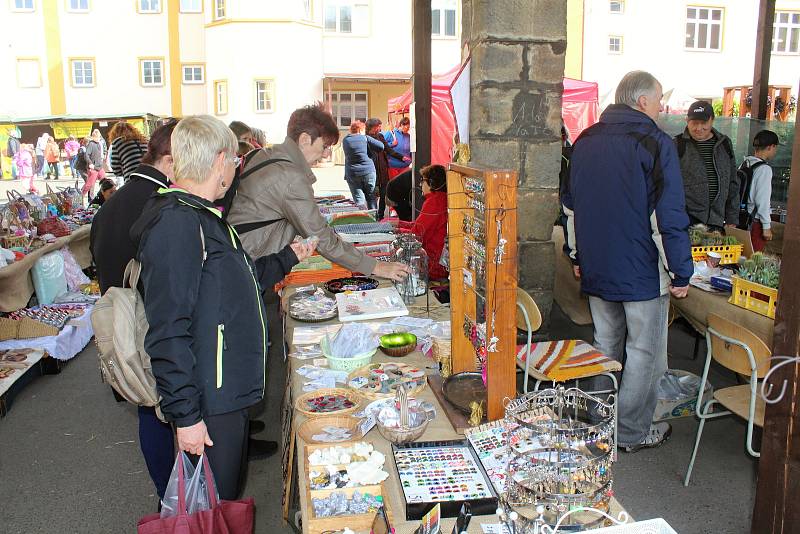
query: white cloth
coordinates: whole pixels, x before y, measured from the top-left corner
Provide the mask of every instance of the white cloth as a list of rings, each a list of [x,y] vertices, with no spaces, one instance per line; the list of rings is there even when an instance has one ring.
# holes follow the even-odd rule
[[[756,168],[753,172],[752,183],[747,203],[747,210],[751,213],[757,208],[754,219],[760,221],[763,229],[769,229],[771,224],[770,212],[771,204],[771,184],[773,171],[768,163]],[[763,160],[755,156],[747,156],[744,161],[750,166]]]
[[[26,339],[16,339],[0,342],[0,350],[11,349],[31,348],[47,352],[52,357],[64,361],[71,359],[79,353],[89,342],[94,334],[90,318],[93,306],[89,306],[81,317],[70,320],[61,330],[57,336],[50,336]]]

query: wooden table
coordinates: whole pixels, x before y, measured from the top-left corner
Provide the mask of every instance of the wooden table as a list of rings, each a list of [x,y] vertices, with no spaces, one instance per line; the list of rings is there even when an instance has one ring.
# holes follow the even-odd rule
[[[21,260],[0,269],[0,311],[9,312],[25,307],[33,294],[34,288],[30,272],[37,260],[44,255],[67,246],[70,250],[81,268],[85,268],[91,265],[92,258],[89,248],[89,241],[91,225],[84,225],[73,231],[70,235],[59,238],[54,242],[46,245],[30,253]]]
[[[392,525],[398,534],[410,534],[418,527],[420,521],[406,521],[404,499],[391,451],[391,444],[382,437],[375,427],[363,439],[372,443],[375,449],[387,456],[384,468],[391,476],[383,483],[392,517]],[[436,407],[437,417],[431,422],[423,435],[418,441],[431,441],[464,439],[463,435],[456,433],[432,391],[428,386],[417,398],[430,402]],[[302,474],[305,460],[305,442],[297,435],[295,439],[296,447],[295,452],[297,463],[297,490],[303,517],[308,517],[310,505],[306,498],[307,482]],[[310,360],[302,361],[289,357],[292,401],[304,393],[302,389],[305,379],[294,371]],[[404,363],[423,369],[427,369],[428,374],[437,372],[427,368],[435,366],[434,360],[424,356],[421,352],[416,351],[400,360]],[[292,337],[295,326],[308,326],[308,323],[297,322],[286,315],[284,328],[285,340],[290,347],[290,352],[294,350]],[[470,533],[482,533],[481,524],[499,523],[495,515],[474,517],[469,528]],[[431,318],[438,320],[449,320],[449,308],[438,306],[431,312]],[[425,310],[425,297],[419,297],[416,306],[411,308],[412,315],[427,317]],[[307,417],[295,410],[292,419],[292,427],[294,432]],[[391,361],[396,363],[398,358],[390,358],[379,350],[371,362],[376,363]],[[450,533],[454,524],[454,519],[444,519],[442,533]],[[612,515],[616,516],[622,508],[615,499],[612,503]],[[293,293],[293,288],[288,288],[284,293],[284,300]],[[338,324],[336,319],[319,324]],[[431,295],[431,306],[439,303]],[[308,532],[304,522],[304,533]]]

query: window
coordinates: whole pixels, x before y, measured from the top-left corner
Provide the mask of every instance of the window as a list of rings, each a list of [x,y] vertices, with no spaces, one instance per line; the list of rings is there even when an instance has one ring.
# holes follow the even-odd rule
[[[312,0],[303,0],[303,16],[305,20],[313,20],[313,9]]]
[[[261,79],[259,80],[255,80],[255,110],[258,112],[273,112],[274,108],[275,96],[274,81],[269,79]]]
[[[610,0],[609,5],[609,9],[610,13],[618,14],[622,14],[624,11],[624,1],[620,0]]]
[[[432,3],[432,35],[437,36],[456,37],[456,0],[434,0]]]
[[[368,93],[364,92],[336,92],[332,94],[332,113],[339,128],[344,129],[349,128],[351,124],[354,120],[360,120],[365,122],[368,116]]]
[[[202,0],[180,0],[180,13],[202,13],[203,9]]]
[[[214,109],[216,115],[223,115],[228,113],[228,90],[227,81],[214,81]]]
[[[17,85],[21,88],[35,88],[42,86],[39,58],[17,58]]]
[[[22,12],[30,12],[34,11],[34,0],[12,0],[11,7],[13,11]]]
[[[775,19],[773,37],[773,46],[772,51],[779,53],[790,53],[795,54],[800,53],[800,13],[794,12],[775,12]]]
[[[226,16],[226,4],[225,0],[214,0],[214,20],[224,19]]]
[[[161,4],[160,0],[137,0],[138,11],[141,13],[161,13]]]
[[[205,80],[204,79],[204,65],[183,65],[182,70],[183,74],[182,76],[182,80],[184,84],[203,84]]]
[[[622,36],[609,36],[609,45],[608,47],[609,53],[616,54],[622,54]]]
[[[163,59],[140,59],[140,83],[144,86],[163,86]]]
[[[685,45],[686,49],[705,50],[721,50],[722,20],[722,14],[723,10],[720,8],[688,7],[686,28]]]
[[[72,86],[77,87],[91,87],[95,86],[94,67],[94,59],[71,59]]]
[[[329,32],[348,33],[352,33],[353,29],[353,7],[352,2],[345,0],[330,0],[325,3],[324,20],[324,29]]]
[[[67,5],[67,11],[72,12],[84,13],[89,11],[89,0],[68,0]]]

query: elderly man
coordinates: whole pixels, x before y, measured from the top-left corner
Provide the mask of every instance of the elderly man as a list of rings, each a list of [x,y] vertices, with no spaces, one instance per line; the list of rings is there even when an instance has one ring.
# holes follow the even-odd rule
[[[298,235],[305,237],[316,236],[319,240],[317,251],[323,256],[353,271],[398,280],[407,275],[408,268],[403,264],[378,261],[341,239],[327,224],[314,200],[313,183],[317,180],[310,166],[330,154],[330,146],[338,141],[339,131],[332,116],[319,106],[308,106],[294,111],[290,117],[287,127],[287,137],[283,143],[261,151],[249,158],[228,215],[227,220],[236,228],[248,253],[255,257],[277,252],[282,249]]]
[[[667,320],[670,293],[679,299],[686,296],[693,269],[687,232],[688,220],[684,208],[684,196],[674,142],[654,122],[661,110],[662,86],[651,74],[636,70],[624,76],[616,90],[616,103],[605,110],[598,123],[584,131],[574,144],[569,181],[562,198],[567,219],[567,249],[584,292],[588,295],[594,326],[595,345],[611,358],[621,361],[626,356],[619,394],[618,411],[618,444],[622,450],[631,452],[660,445],[671,435],[669,423],[652,423],[656,402],[656,385],[667,368]]]
[[[738,222],[740,200],[736,161],[731,140],[713,127],[714,113],[711,104],[705,101],[697,101],[691,105],[687,114],[687,128],[675,138],[684,186],[687,213],[691,224],[702,223],[715,230],[722,230],[724,226],[734,227]]]

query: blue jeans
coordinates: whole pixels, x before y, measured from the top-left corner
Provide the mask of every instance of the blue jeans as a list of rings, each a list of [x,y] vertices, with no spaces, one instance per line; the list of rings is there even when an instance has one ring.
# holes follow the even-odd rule
[[[618,415],[618,446],[632,446],[641,443],[648,433],[657,402],[657,383],[667,369],[667,341],[669,296],[665,295],[648,301],[634,302],[613,302],[590,296],[589,303],[594,324],[594,346],[612,359],[622,362],[625,355],[617,405]]]
[[[354,202],[361,206],[365,206],[369,209],[376,209],[377,205],[374,192],[376,181],[376,173],[373,172],[363,176],[348,177],[346,180],[349,186]]]
[[[155,413],[155,408],[138,406],[139,432],[140,447],[150,476],[156,488],[159,498],[163,498],[175,460],[176,454],[172,426],[159,420]]]
[[[76,155],[72,156],[69,160],[69,164],[70,166],[72,179],[76,180],[78,179],[78,175],[75,167],[77,162],[78,156]]]

